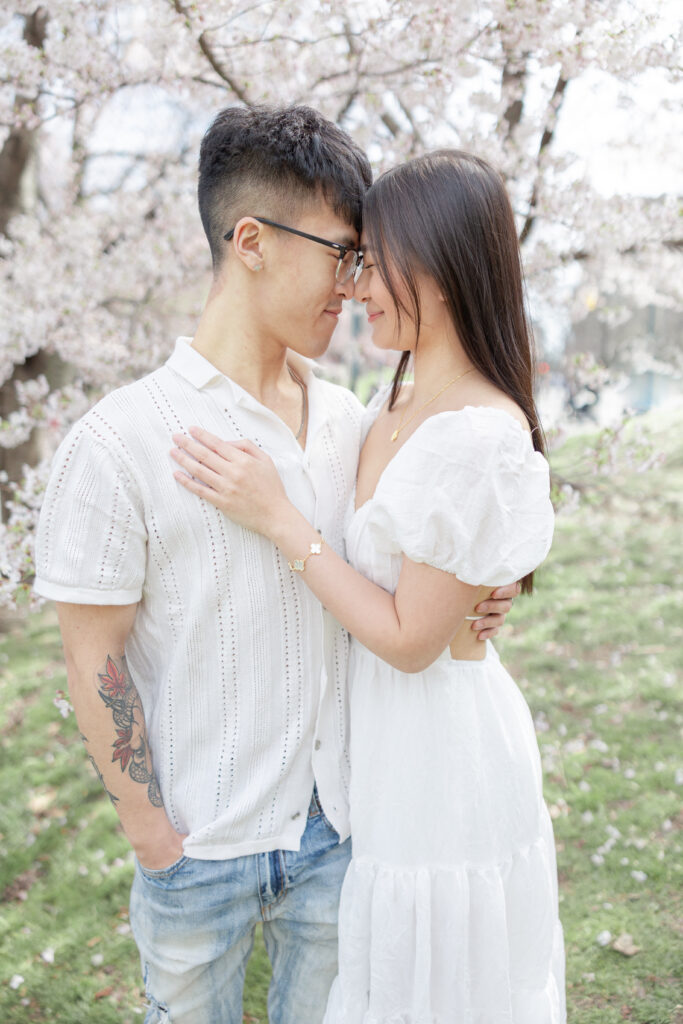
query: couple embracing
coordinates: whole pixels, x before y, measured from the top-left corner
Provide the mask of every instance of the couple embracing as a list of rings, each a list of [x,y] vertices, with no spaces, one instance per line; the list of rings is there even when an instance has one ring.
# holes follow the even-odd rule
[[[529,710],[490,642],[519,587],[526,592],[551,543],[553,520],[542,434],[533,398],[533,365],[514,219],[501,177],[485,161],[463,152],[442,150],[402,165],[372,183],[368,160],[344,132],[307,107],[222,110],[203,138],[199,166],[199,208],[213,259],[213,285],[194,337],[180,339],[165,366],[104,398],[71,430],[55,457],[37,536],[37,592],[57,602],[72,699],[83,741],[137,856],[130,911],[149,1003],[147,1024],[239,1024],[244,976],[258,921],[272,962],[268,1017],[273,1024],[556,1024],[565,1022],[562,944],[552,829],[542,795],[540,761]],[[316,377],[311,364],[328,346],[344,300],[364,302],[376,346],[403,353],[394,380],[363,409],[351,393]],[[403,381],[410,360],[414,382]]]

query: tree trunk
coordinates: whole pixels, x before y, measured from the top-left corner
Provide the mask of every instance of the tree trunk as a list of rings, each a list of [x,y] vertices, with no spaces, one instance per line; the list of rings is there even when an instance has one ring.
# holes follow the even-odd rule
[[[35,151],[35,130],[21,126],[11,130],[0,153],[0,232],[7,235],[10,221],[13,215],[21,211],[25,200],[24,182]],[[5,519],[6,501],[12,497],[13,484],[21,479],[23,466],[27,464],[34,464],[40,456],[39,439],[35,430],[27,442],[13,449],[0,449],[0,469],[8,475],[8,482],[0,485],[0,511]],[[47,376],[53,364],[62,362],[41,350],[21,364],[16,366],[12,375],[0,388],[0,417],[4,419],[17,408],[15,381],[33,379],[42,373]],[[44,43],[49,14],[44,7],[39,7],[30,15],[25,17],[24,38],[28,44],[40,49]],[[15,103],[17,110],[36,101],[36,97],[17,95]]]

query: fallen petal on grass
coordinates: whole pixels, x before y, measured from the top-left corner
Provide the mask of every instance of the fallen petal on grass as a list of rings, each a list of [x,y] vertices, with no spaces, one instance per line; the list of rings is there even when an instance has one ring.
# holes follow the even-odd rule
[[[57,793],[56,789],[51,787],[45,790],[34,792],[30,795],[28,802],[28,806],[32,813],[37,816],[44,815],[56,799]]]
[[[612,944],[612,949],[626,957],[630,957],[640,952],[641,948],[637,946],[633,943],[633,939],[631,935],[627,933],[622,933]]]

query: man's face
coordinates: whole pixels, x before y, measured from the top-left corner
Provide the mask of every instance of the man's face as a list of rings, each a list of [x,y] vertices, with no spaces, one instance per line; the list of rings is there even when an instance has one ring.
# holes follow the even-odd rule
[[[342,301],[353,296],[353,278],[345,282],[335,276],[339,257],[339,251],[322,244],[266,225],[263,229],[263,275],[260,282],[262,287],[257,315],[264,329],[294,351],[312,358],[322,355],[328,347],[342,307]],[[291,221],[281,220],[287,226],[327,240],[354,248],[358,247],[358,235],[354,227],[339,216],[322,200],[317,206]]]

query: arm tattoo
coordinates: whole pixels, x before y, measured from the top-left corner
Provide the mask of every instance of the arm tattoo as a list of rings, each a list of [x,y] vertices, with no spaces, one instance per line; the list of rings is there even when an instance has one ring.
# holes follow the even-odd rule
[[[99,694],[106,706],[112,711],[117,737],[112,745],[113,749],[112,764],[118,760],[122,773],[127,770],[131,779],[146,785],[149,799],[154,807],[163,807],[159,785],[153,771],[142,705],[140,697],[128,671],[125,656],[122,656],[120,671],[111,656],[107,656],[105,673],[97,673],[100,681]]]
[[[93,756],[86,747],[86,753],[97,776],[111,802],[114,807],[119,798],[111,792],[107,786],[100,770]],[[80,735],[84,744],[89,743],[87,738],[82,732]]]

